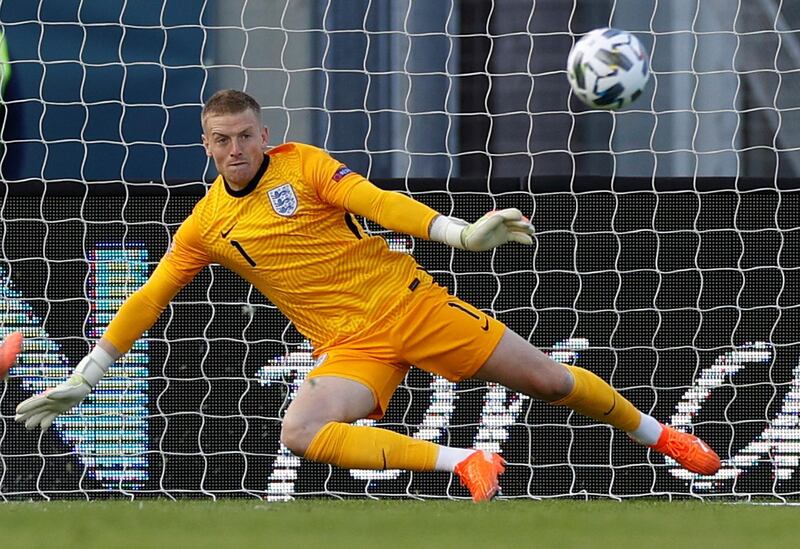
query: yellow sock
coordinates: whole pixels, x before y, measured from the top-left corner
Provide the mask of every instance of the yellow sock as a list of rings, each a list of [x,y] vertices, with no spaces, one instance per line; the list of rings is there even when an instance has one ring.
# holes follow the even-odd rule
[[[420,471],[434,470],[439,447],[431,442],[419,440],[381,428],[358,426],[335,422],[331,422],[322,427],[313,439],[305,454],[306,458],[314,461],[333,464],[346,469],[398,469]]]
[[[566,406],[582,414],[602,422],[607,423],[626,432],[631,432],[638,428],[641,420],[641,414],[632,404],[606,382],[596,375],[585,369],[569,365],[564,366],[570,370],[574,379],[574,386],[569,395],[552,403]]]

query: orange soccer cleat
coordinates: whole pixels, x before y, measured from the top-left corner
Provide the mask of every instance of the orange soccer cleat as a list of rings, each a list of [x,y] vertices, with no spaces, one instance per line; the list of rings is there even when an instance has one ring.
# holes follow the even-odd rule
[[[719,456],[707,445],[695,435],[679,431],[669,426],[663,425],[663,429],[658,441],[655,445],[649,446],[653,449],[674,459],[684,468],[692,472],[704,475],[714,475],[720,468],[721,464]]]
[[[17,356],[21,350],[22,346],[23,336],[20,332],[13,332],[7,336],[0,346],[0,380],[4,379],[11,367],[15,364]]]
[[[505,460],[497,454],[479,450],[474,452],[456,465],[454,472],[460,479],[462,485],[468,488],[474,502],[487,501],[493,499],[500,490],[498,476],[505,471]]]

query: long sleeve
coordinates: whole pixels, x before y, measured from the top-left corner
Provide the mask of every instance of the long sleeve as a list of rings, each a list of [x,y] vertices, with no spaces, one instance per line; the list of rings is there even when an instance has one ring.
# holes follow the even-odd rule
[[[146,283],[129,297],[121,307],[109,325],[104,336],[119,352],[124,354],[143,333],[153,325],[169,303],[180,290],[193,279],[196,274],[210,262],[203,249],[193,216],[189,216],[175,234],[172,247],[162,259],[157,267]]]
[[[363,216],[389,229],[425,239],[429,239],[429,228],[432,221],[439,213],[429,207],[401,193],[381,190],[364,177],[354,172],[321,150],[310,146],[304,146],[300,149],[303,157],[303,168],[305,176],[313,182],[321,199],[352,213]]]

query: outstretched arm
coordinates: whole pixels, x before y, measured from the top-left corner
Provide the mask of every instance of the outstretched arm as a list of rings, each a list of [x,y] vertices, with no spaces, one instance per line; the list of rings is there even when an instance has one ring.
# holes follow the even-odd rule
[[[129,350],[135,341],[154,324],[166,306],[183,286],[187,284],[208,261],[195,242],[194,228],[190,216],[175,235],[175,245],[164,257],[146,283],[125,301],[109,325],[104,335],[93,350],[80,361],[69,379],[53,388],[28,398],[17,406],[15,420],[24,424],[27,429],[33,429],[38,425],[44,430],[50,427],[56,417],[77,405],[87,396],[118,358]]]
[[[32,429],[38,425],[45,431],[50,426],[56,417],[80,403],[97,384],[117,359],[129,349],[130,345],[118,349],[108,333],[125,334],[124,340],[137,340],[146,329],[153,324],[169,301],[161,302],[153,300],[152,295],[159,293],[166,295],[176,293],[179,287],[174,287],[170,289],[163,276],[156,276],[158,269],[145,285],[129,297],[115,316],[105,334],[94,349],[80,361],[68,380],[42,393],[32,396],[17,406],[15,420],[24,424],[27,429]]]
[[[518,242],[522,244],[532,244],[533,227],[517,208],[510,208],[489,212],[474,223],[468,223],[461,219],[442,215],[423,204],[402,194],[380,189],[365,179],[355,183],[344,203],[347,210],[372,220],[390,229],[444,243],[455,248],[477,252],[490,250],[508,242]],[[424,230],[420,230],[420,223],[429,220]]]
[[[441,215],[427,206],[409,197],[399,193],[381,190],[367,180],[362,178],[353,183],[342,203],[347,210],[370,219],[390,229],[441,242],[456,248],[474,251],[486,251],[511,241],[529,245],[532,244],[533,227],[518,209],[512,208],[489,212],[472,224],[457,218]]]
[[[341,207],[348,211],[372,220],[389,229],[408,234],[445,243],[453,247],[474,251],[485,251],[511,241],[528,245],[532,244],[533,227],[518,209],[511,208],[489,212],[473,224],[459,219],[444,216],[427,206],[403,194],[380,189],[362,176],[353,172],[319,149],[307,146],[302,149],[306,174],[314,182],[320,196],[323,200]]]

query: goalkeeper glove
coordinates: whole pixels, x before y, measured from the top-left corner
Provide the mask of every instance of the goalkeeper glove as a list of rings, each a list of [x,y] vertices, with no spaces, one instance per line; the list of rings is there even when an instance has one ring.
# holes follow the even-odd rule
[[[39,425],[43,431],[48,429],[56,417],[77,405],[85,398],[108,370],[114,360],[107,352],[99,347],[95,347],[91,353],[82,359],[69,379],[53,388],[31,397],[19,404],[16,409],[15,421],[23,423],[26,429],[30,430]]]
[[[457,248],[473,251],[486,251],[511,241],[528,245],[532,244],[533,227],[528,219],[516,208],[508,208],[487,213],[473,224],[468,224],[461,219],[440,216],[435,219],[430,230],[430,238]]]

